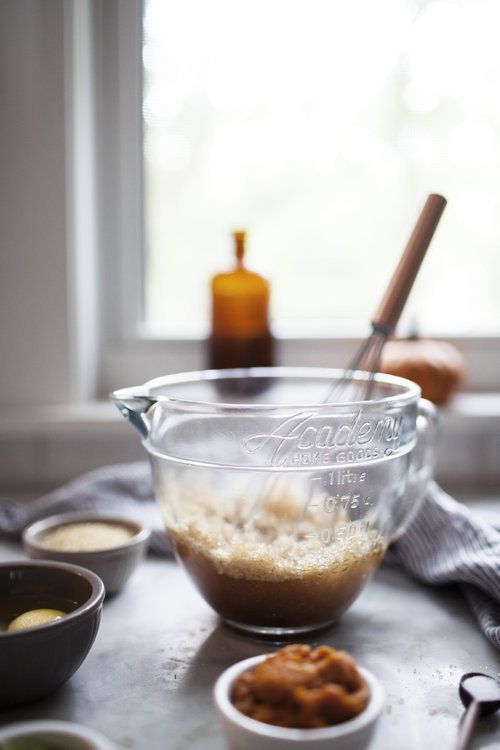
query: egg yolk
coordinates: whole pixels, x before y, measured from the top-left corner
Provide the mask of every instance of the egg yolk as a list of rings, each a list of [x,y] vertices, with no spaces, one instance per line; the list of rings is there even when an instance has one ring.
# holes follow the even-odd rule
[[[8,627],[8,631],[14,631],[37,626],[59,619],[65,616],[67,613],[60,610],[46,608],[48,609],[36,609],[28,611],[20,615],[10,622]]]

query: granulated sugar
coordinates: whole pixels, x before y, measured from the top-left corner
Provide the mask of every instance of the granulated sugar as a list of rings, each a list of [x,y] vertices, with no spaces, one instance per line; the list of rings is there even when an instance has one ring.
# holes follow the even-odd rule
[[[79,551],[94,551],[117,547],[127,542],[134,534],[133,530],[124,525],[111,522],[95,521],[64,524],[45,534],[40,541],[43,546],[54,550]]]
[[[243,509],[249,505],[237,500],[223,499],[216,494],[210,494],[205,490],[202,494],[195,493],[184,496],[177,510],[175,523],[169,511],[164,514],[170,537],[179,545],[186,546],[210,559],[217,571],[235,578],[249,578],[279,581],[313,572],[338,573],[339,577],[345,578],[346,569],[372,568],[375,561],[377,565],[386,549],[386,541],[364,521],[349,523],[344,513],[329,516],[304,509],[300,499],[286,492],[270,493],[265,502],[254,515],[245,519]]]

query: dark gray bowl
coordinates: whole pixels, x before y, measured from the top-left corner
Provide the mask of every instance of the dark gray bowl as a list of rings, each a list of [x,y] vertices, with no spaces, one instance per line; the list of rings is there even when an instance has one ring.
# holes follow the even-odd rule
[[[70,600],[76,604],[76,608],[58,620],[34,627],[16,631],[1,630],[0,635],[0,707],[9,707],[36,700],[54,691],[69,679],[84,661],[95,639],[99,626],[105,590],[101,579],[94,573],[78,566],[49,561],[13,561],[0,563],[0,609],[10,597],[29,595],[51,597],[55,596]]]

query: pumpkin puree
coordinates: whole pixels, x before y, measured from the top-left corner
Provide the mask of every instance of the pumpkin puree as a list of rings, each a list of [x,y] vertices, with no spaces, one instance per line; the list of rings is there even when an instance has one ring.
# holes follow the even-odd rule
[[[318,728],[341,723],[357,716],[367,706],[370,696],[370,689],[360,674],[354,661],[347,653],[327,646],[321,646],[313,650],[308,645],[294,644],[285,647],[268,657],[254,668],[242,673],[236,680],[232,689],[231,699],[235,707],[244,714],[261,722],[289,728]]]

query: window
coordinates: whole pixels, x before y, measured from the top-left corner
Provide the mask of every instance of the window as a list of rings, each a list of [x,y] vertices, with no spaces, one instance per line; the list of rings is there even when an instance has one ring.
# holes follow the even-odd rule
[[[273,320],[285,363],[342,366],[363,336],[428,192],[442,192],[449,202],[405,311],[404,329],[416,324],[422,333],[454,338],[470,360],[471,388],[496,388],[499,362],[500,262],[498,258],[500,186],[498,180],[500,111],[495,81],[500,68],[500,54],[493,39],[499,10],[494,0],[386,0],[382,2],[280,1],[244,3],[162,0],[130,0],[103,5],[105,39],[114,41],[116,55],[104,54],[103,233],[116,239],[106,247],[108,270],[104,296],[106,327],[103,350],[103,391],[167,371],[205,366],[203,340],[208,324],[210,275],[231,265],[231,231],[243,227],[249,231],[248,263],[272,279]]]
[[[500,98],[497,93],[500,59],[496,31],[500,22],[500,9],[496,0],[383,0],[374,4],[373,0],[267,0],[245,3],[228,0],[144,0],[144,104],[145,221],[147,254],[144,319],[151,331],[162,332],[207,322],[209,276],[231,265],[231,229],[242,227],[249,231],[249,261],[272,280],[275,321],[321,321],[334,327],[337,322],[370,320],[427,193],[440,192],[450,200],[404,315],[426,333],[497,333],[500,316],[500,182]]]

